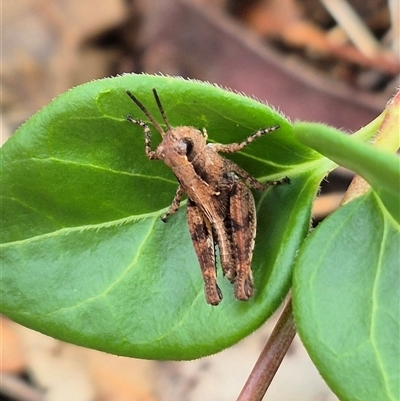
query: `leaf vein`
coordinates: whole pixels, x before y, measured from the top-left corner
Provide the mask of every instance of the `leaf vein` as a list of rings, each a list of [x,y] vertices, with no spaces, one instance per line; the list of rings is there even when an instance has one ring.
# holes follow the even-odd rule
[[[111,284],[100,293],[85,299],[72,306],[64,307],[49,313],[45,316],[52,316],[61,312],[72,310],[82,307],[83,305],[87,305],[101,298],[106,297],[109,292],[119,283],[123,280],[123,279],[134,267],[137,263],[139,259],[142,249],[146,243],[152,232],[157,218],[154,218],[152,224],[151,224],[147,233],[143,239],[137,250],[135,257],[132,261],[120,274]]]
[[[44,162],[48,161],[57,162],[63,164],[68,164],[85,167],[93,169],[101,170],[106,171],[110,173],[125,175],[132,177],[137,177],[144,178],[152,180],[156,179],[170,183],[175,184],[176,181],[163,177],[159,176],[151,176],[144,174],[125,171],[117,170],[107,167],[97,165],[90,163],[86,163],[78,162],[70,160],[65,160],[53,157],[47,158],[31,158],[30,160],[37,162]]]

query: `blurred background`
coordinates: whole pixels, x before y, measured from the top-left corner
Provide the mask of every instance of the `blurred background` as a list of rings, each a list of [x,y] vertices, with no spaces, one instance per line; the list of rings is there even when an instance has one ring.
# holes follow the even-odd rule
[[[1,5],[2,60],[1,79],[1,138],[3,142],[28,118],[58,95],[72,87],[94,79],[130,72],[162,73],[209,81],[268,102],[292,119],[320,121],[351,132],[366,124],[379,114],[399,83],[400,4],[396,0],[50,0],[4,0]],[[37,401],[104,401],[226,401],[236,399],[272,328],[276,318],[234,347],[214,356],[191,362],[164,362],[136,360],[114,356],[65,344],[17,325],[3,317],[1,321],[1,381],[0,400]],[[266,397],[267,400],[332,401],[337,400],[323,382],[296,338]],[[313,221],[317,222],[336,207],[351,177],[349,172],[338,169],[322,187],[322,195],[315,204]]]

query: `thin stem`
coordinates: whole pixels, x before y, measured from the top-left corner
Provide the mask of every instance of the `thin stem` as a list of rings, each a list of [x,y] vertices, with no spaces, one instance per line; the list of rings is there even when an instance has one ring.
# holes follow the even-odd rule
[[[237,400],[238,401],[261,401],[263,398],[292,341],[296,332],[292,309],[291,299],[290,297],[280,317],[278,322],[266,344],[255,365]]]

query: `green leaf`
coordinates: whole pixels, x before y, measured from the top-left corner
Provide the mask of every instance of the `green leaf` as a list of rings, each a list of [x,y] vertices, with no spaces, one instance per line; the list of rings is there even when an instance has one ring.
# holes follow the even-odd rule
[[[326,161],[315,152],[299,144],[293,136],[291,126],[281,114],[256,101],[207,84],[159,76],[125,75],[120,77],[91,82],[64,93],[25,123],[1,149],[2,219],[1,274],[1,308],[3,313],[26,326],[63,340],[121,355],[160,359],[190,359],[216,352],[235,343],[261,325],[277,307],[290,287],[292,262],[302,240],[308,231],[311,205],[321,179],[326,174]],[[185,205],[164,224],[159,220],[173,198],[177,183],[171,171],[160,161],[150,161],[145,157],[143,129],[126,121],[126,114],[143,119],[143,114],[124,92],[128,89],[133,92],[158,119],[159,115],[151,90],[156,87],[171,125],[190,125],[208,130],[209,140],[224,143],[242,140],[261,127],[280,124],[280,129],[258,140],[231,158],[250,173],[262,180],[289,176],[292,184],[279,186],[257,194],[258,228],[253,264],[256,295],[246,303],[234,299],[232,286],[220,273],[219,282],[225,298],[217,308],[207,305],[204,298],[202,277],[189,235],[185,215]],[[153,148],[160,142],[159,134],[153,132]]]
[[[312,359],[323,377],[341,400],[362,401],[400,400],[400,356],[399,349],[400,327],[399,263],[400,257],[400,226],[391,218],[372,190],[348,203],[322,222],[304,242],[300,250],[294,272],[293,301],[297,330]]]
[[[345,135],[333,128],[324,126],[320,124],[299,123],[294,126],[295,135],[302,143],[312,148],[340,165],[345,167],[353,171],[365,179],[374,189],[389,212],[396,221],[400,224],[400,158],[388,150],[383,150],[361,142],[351,136]],[[398,137],[398,132],[393,132],[393,136]]]

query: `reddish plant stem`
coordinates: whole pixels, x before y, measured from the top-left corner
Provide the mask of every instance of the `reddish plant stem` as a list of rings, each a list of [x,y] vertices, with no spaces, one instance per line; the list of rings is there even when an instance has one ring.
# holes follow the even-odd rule
[[[238,398],[237,401],[261,401],[263,398],[292,341],[296,333],[295,325],[292,310],[291,297],[287,303],[273,331],[257,361]]]

